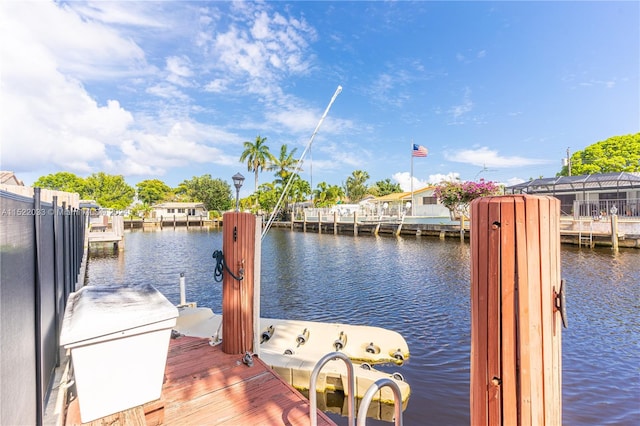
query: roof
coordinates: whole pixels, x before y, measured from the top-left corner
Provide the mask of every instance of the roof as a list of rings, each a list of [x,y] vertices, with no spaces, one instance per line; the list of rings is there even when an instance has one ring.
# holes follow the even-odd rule
[[[396,202],[401,201],[408,197],[409,199],[411,196],[411,192],[399,192],[397,193],[393,193],[389,194],[379,197],[376,198],[372,201],[379,202]]]
[[[640,173],[618,172],[610,173],[570,176],[562,176],[550,178],[541,178],[522,183],[505,188],[505,192],[510,193],[552,193],[565,192],[588,191],[618,190],[621,189],[640,189]]]
[[[24,186],[24,183],[15,176],[14,172],[10,171],[0,171],[0,184],[11,185]]]
[[[99,209],[100,207],[95,200],[80,200],[79,203],[79,208],[95,209]]]
[[[408,192],[401,192],[388,194],[380,197],[376,197],[372,202],[395,202],[407,200],[410,200],[412,194],[409,190]],[[419,189],[414,190],[413,193],[415,195],[427,191],[432,190],[436,187],[434,185],[430,185]]]
[[[155,208],[197,208],[199,207],[204,209],[205,207],[203,203],[197,202],[167,202],[165,203],[156,204],[152,207]]]

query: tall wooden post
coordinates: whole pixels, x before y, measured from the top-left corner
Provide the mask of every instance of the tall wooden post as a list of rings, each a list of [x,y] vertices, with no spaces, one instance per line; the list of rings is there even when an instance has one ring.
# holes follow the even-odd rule
[[[223,352],[231,354],[240,354],[248,351],[253,352],[254,326],[254,287],[256,232],[256,221],[255,216],[249,213],[235,212],[228,212],[223,215],[223,254],[226,267],[223,274],[222,311],[222,333],[223,337],[222,346]],[[227,271],[227,267],[231,272]]]
[[[358,215],[357,211],[354,211],[353,226],[353,228],[354,236],[358,236]]]
[[[559,425],[562,421],[561,398],[561,310],[556,309],[560,300],[560,233],[559,228],[560,202],[556,198],[525,195],[515,195],[482,198],[472,202],[471,227],[471,379],[470,393],[471,425]]]
[[[618,231],[618,218],[617,214],[612,214],[611,217],[611,232],[612,244],[612,248],[615,252],[619,252]]]

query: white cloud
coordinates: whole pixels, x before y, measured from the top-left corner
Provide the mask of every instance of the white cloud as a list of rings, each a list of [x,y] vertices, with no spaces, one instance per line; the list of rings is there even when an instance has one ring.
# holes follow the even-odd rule
[[[226,74],[231,74],[235,79],[244,80],[243,89],[253,93],[271,96],[280,94],[278,83],[291,75],[300,75],[309,72],[311,58],[307,53],[308,44],[315,38],[315,31],[303,21],[292,18],[287,18],[277,13],[270,14],[265,10],[260,10],[250,13],[251,4],[236,5],[247,17],[252,17],[246,28],[239,22],[233,22],[226,31],[216,33],[211,47],[213,64],[220,74],[215,79],[221,78]],[[213,86],[219,89],[224,86]],[[256,8],[261,9],[259,4]]]
[[[450,161],[465,163],[484,168],[487,167],[509,168],[536,165],[550,164],[550,160],[530,158],[518,156],[500,156],[497,150],[492,150],[486,147],[482,147],[477,149],[465,149],[452,152],[445,152],[445,158]]]
[[[237,135],[184,118],[186,107],[162,108],[148,116],[127,110],[117,98],[100,103],[88,93],[85,81],[112,84],[113,76],[136,77],[138,81],[130,80],[132,87],[148,84],[147,92],[166,100],[187,102],[191,100],[175,85],[188,85],[194,71],[187,56],[167,56],[166,69],[173,84],[159,80],[162,76],[146,63],[144,51],[129,38],[95,20],[102,19],[140,25],[154,25],[153,21],[144,18],[144,14],[136,14],[137,20],[117,7],[106,10],[106,4],[88,5],[46,2],[2,2],[3,24],[0,29],[3,42],[0,46],[3,64],[1,93],[2,115],[1,129],[2,167],[18,172],[33,173],[44,170],[64,170],[83,175],[99,171],[121,174],[162,173],[173,166],[194,163],[232,164],[238,160],[221,151],[231,141],[242,140]],[[75,13],[81,9],[86,14],[82,19]]]
[[[2,129],[2,155],[3,167],[18,171],[27,170],[45,164],[74,172],[89,172],[92,164],[104,158],[107,146],[120,144],[120,135],[132,124],[133,116],[116,101],[108,101],[106,105],[100,105],[88,95],[80,81],[62,71],[60,53],[65,59],[86,52],[85,62],[100,56],[88,53],[86,44],[72,41],[69,31],[88,29],[86,25],[67,12],[47,3],[34,7],[34,3],[3,2],[1,7],[5,18],[1,32],[3,41],[1,51],[3,60],[2,107],[3,112]],[[105,35],[108,43],[114,40],[100,28],[98,32],[89,32],[87,38],[92,39],[98,34]],[[75,71],[82,69],[92,76],[99,74],[87,71],[94,66],[90,62],[87,66],[75,64]],[[126,49],[125,58],[130,53],[137,58],[136,49]],[[75,53],[64,52],[64,47],[76,49]],[[52,38],[57,39],[58,44],[53,43]],[[119,46],[131,46],[126,43]]]
[[[525,182],[525,180],[521,178],[516,177],[512,177],[512,178],[507,179],[505,183],[504,183],[506,187],[511,186],[519,184]]]
[[[464,115],[472,111],[474,105],[471,99],[471,91],[469,88],[465,88],[463,98],[461,103],[450,108],[449,112],[453,117],[454,121],[459,124],[458,119]]]
[[[169,74],[167,80],[172,83],[184,87],[188,87],[193,85],[188,79],[193,76],[190,60],[186,57],[171,56],[166,59],[166,69]]]
[[[432,185],[436,185],[444,181],[453,181],[459,179],[459,173],[453,172],[446,175],[440,174],[430,174],[426,180],[413,176],[413,191]],[[411,176],[409,172],[399,172],[392,175],[392,179],[399,184],[402,190],[406,192],[411,191]]]

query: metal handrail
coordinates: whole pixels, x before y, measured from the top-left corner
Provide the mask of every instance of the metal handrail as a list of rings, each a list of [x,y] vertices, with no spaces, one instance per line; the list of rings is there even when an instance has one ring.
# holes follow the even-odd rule
[[[316,385],[318,376],[323,366],[329,361],[337,359],[342,359],[347,366],[348,382],[348,426],[356,426],[354,414],[355,410],[355,373],[353,365],[350,359],[344,353],[338,352],[333,352],[327,354],[318,361],[312,372],[310,379],[309,393],[310,407],[310,421],[311,426],[317,426],[317,404]]]
[[[358,413],[358,419],[357,426],[366,426],[366,415],[370,404],[376,392],[378,392],[383,386],[390,386],[394,394],[394,406],[395,426],[402,426],[403,423],[402,418],[402,404],[401,391],[397,383],[390,379],[385,377],[377,380],[372,384],[366,392],[361,401]]]

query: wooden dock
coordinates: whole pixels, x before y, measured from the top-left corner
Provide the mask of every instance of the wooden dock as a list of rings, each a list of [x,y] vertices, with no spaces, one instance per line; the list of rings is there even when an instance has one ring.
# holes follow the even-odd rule
[[[242,362],[243,355],[224,354],[220,346],[210,346],[207,338],[181,337],[170,341],[169,349],[161,398],[138,407],[93,421],[89,424],[93,426],[116,425],[262,425],[310,425],[309,402],[303,395],[280,378],[273,370],[257,357],[253,357],[253,367]],[[78,398],[69,403],[65,425],[81,425]],[[327,415],[318,410],[318,425],[336,425]]]
[[[115,216],[111,218],[110,224],[107,220],[102,221],[102,223],[93,223],[89,226],[88,241],[90,246],[100,244],[105,245],[112,245],[120,250],[124,249],[124,218],[121,216]],[[105,215],[104,219],[108,219]]]

